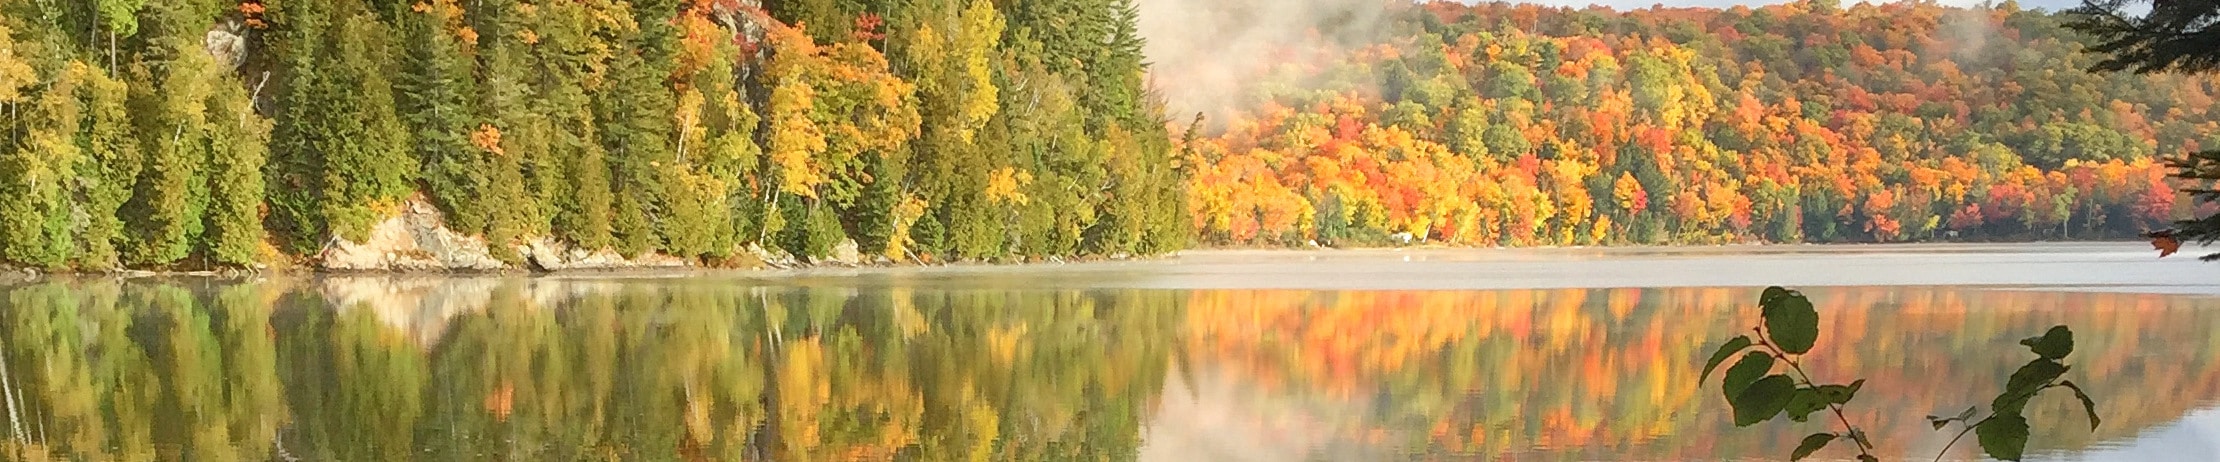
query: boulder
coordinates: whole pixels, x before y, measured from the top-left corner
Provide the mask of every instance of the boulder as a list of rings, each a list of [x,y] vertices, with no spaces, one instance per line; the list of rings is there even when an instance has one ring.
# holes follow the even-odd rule
[[[611,270],[627,269],[680,268],[692,266],[692,262],[688,259],[651,252],[632,258],[626,258],[614,250],[606,249],[590,251],[550,238],[537,238],[517,248],[535,269],[543,271]]]

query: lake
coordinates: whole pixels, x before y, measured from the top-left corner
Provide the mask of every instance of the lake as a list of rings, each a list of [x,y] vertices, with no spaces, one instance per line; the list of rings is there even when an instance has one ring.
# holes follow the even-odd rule
[[[2220,268],[2184,257],[2158,261],[2145,244],[1722,247],[1671,249],[1216,251],[1148,261],[1033,266],[839,270],[667,277],[321,277],[220,281],[200,279],[54,280],[0,286],[0,389],[7,413],[0,446],[10,460],[1113,460],[1176,461],[1439,460],[1782,460],[1803,434],[1835,430],[1819,420],[1736,429],[1715,382],[1700,388],[1696,378],[1710,349],[1755,324],[1757,295],[1765,284],[1789,285],[1809,295],[1821,311],[1821,338],[1805,367],[1822,382],[1868,381],[1847,415],[1870,431],[1886,459],[1933,457],[1952,433],[1932,431],[1924,417],[1985,403],[2030,355],[2016,341],[2063,323],[2079,334],[2068,375],[2097,399],[2104,424],[2092,432],[2070,393],[2046,394],[2030,404],[2034,460],[2199,460],[2220,452]],[[1970,438],[1945,459],[1975,460]],[[1838,446],[1819,455],[1830,461],[1855,455]]]

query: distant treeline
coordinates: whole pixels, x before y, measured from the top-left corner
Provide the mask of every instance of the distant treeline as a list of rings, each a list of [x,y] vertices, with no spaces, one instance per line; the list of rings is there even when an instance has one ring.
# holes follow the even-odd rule
[[[1404,232],[1417,240],[1464,245],[1569,245],[1749,242],[1888,242],[1945,239],[2076,239],[2118,237],[2165,226],[2179,211],[2162,159],[2220,146],[2213,78],[2086,72],[2101,56],[2082,52],[2088,39],[2063,27],[2067,16],[2004,3],[1971,9],[1910,2],[1844,7],[1824,0],[1751,8],[1574,9],[1493,3],[1434,2],[1400,8],[1392,33],[1322,51],[1309,44],[1282,52],[1293,58],[1327,53],[1332,59],[1296,59],[1247,79],[1242,113],[1220,119],[1222,129],[1181,149],[1194,155],[1190,199],[1201,241],[1220,244],[1377,243]]]
[[[336,237],[356,241],[418,194],[442,208],[453,231],[486,237],[497,257],[516,260],[515,244],[548,237],[582,248],[719,260],[754,245],[818,257],[851,238],[864,253],[899,261],[1156,253],[1185,246],[1187,213],[1163,113],[1144,89],[1141,44],[1131,0],[791,0],[760,3],[755,0],[0,0],[0,212],[0,263],[54,269],[235,267],[314,254]]]

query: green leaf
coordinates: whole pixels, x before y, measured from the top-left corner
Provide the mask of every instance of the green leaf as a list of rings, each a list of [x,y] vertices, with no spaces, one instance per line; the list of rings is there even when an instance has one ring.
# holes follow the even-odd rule
[[[1775,299],[1764,308],[1764,319],[1767,332],[1777,347],[1789,354],[1802,354],[1808,352],[1815,344],[1819,334],[1817,313],[1810,301],[1803,296],[1792,292],[1788,295]]]
[[[2008,379],[2007,390],[2033,390],[2047,385],[2050,381],[2058,378],[2070,368],[2064,365],[2048,359],[2038,359],[2030,362],[2018,370]]]
[[[1933,415],[1926,416],[1935,430],[1940,430],[1946,426],[1949,422],[1965,422],[1975,413],[1976,407],[1970,407],[1958,415],[1953,417],[1945,417]]]
[[[2018,461],[2022,459],[2029,435],[2029,425],[2024,417],[2017,415],[2003,415],[1988,420],[1976,427],[1976,435],[1981,446],[1990,457],[2007,461]]]
[[[1782,287],[1775,286],[1769,287],[1762,292],[1760,299],[1760,305],[1766,307],[1770,307],[1779,299],[1793,294],[1794,292]]]
[[[2027,346],[2036,354],[2046,359],[2059,360],[2070,354],[2074,348],[2074,342],[2071,330],[2065,326],[2054,326],[2041,336],[2021,340],[2021,344]]]
[[[1850,401],[1861,387],[1865,380],[1861,379],[1849,385],[1828,385],[1817,387],[1816,391],[1825,403],[1834,404],[1844,404]]]
[[[1795,391],[1785,410],[1790,419],[1797,422],[1806,422],[1810,413],[1826,409],[1828,403],[1816,389],[1804,388]]]
[[[1791,459],[1792,462],[1804,459],[1827,445],[1832,441],[1838,437],[1838,435],[1827,433],[1819,433],[1806,436],[1792,454]]]
[[[1733,406],[1736,427],[1746,427],[1767,420],[1783,411],[1796,391],[1793,380],[1786,376],[1777,374],[1765,377],[1753,383],[1745,390],[1730,401]]]
[[[1744,355],[1737,363],[1728,369],[1722,381],[1722,393],[1731,401],[1751,384],[1772,370],[1775,359],[1767,353],[1754,351]]]
[[[2091,428],[2093,431],[2098,427],[2101,421],[2096,412],[2095,404],[2089,395],[2085,393],[2083,389],[2069,380],[2060,382],[2060,385],[2071,389],[2084,406],[2085,412],[2090,422]]]
[[[2009,379],[2005,390],[1992,403],[1992,413],[2000,415],[2018,415],[2027,401],[2044,387],[2067,371],[2068,367],[2048,359],[2036,359],[2025,365],[2013,374]]]
[[[1753,345],[1753,341],[1747,336],[1738,336],[1725,343],[1710,357],[1699,378],[1699,383],[1708,379],[1708,375],[1714,371],[1717,367],[1734,354],[1748,348]]]
[[[1861,462],[1879,462],[1879,459],[1877,457],[1867,454],[1861,454],[1858,459]]]

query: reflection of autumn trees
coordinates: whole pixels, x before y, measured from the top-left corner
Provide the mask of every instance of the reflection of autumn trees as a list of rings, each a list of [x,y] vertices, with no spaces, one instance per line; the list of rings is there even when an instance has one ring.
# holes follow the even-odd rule
[[[1366,401],[1375,405],[1375,420],[1345,438],[1383,431],[1404,451],[1445,456],[1514,453],[1567,457],[1616,455],[1703,458],[1783,454],[1801,433],[1732,432],[1720,398],[1693,386],[1707,338],[1731,337],[1733,307],[1754,298],[1754,289],[1621,289],[1576,291],[1399,292],[1209,291],[1192,294],[1187,309],[1188,344],[1197,361],[1240,369],[1259,393],[1304,395],[1329,402]],[[2028,410],[2037,427],[2036,451],[2081,448],[2100,440],[2120,438],[2177,419],[2206,397],[2220,396],[2220,368],[2214,368],[2216,342],[2205,332],[2220,319],[2198,300],[2149,295],[2075,294],[1945,289],[1822,289],[1809,291],[1824,316],[1821,346],[1834,361],[1811,372],[1819,377],[1871,379],[1854,410],[1891,452],[1918,453],[1933,435],[1923,415],[1980,403],[2021,360],[2015,341],[2055,324],[2073,325],[2083,335],[2074,360],[2103,404],[2107,426],[2089,434],[2071,398],[2040,397]]]
[[[701,284],[581,284],[512,282],[495,285],[486,305],[438,321],[444,332],[426,347],[393,308],[368,299],[337,307],[325,293],[269,284],[214,287],[128,284],[52,284],[8,289],[0,306],[10,417],[0,445],[10,460],[230,460],[295,457],[305,460],[665,460],[1129,460],[1139,451],[1141,429],[1169,370],[1177,296],[1168,292],[1113,293],[740,288]]]
[[[1753,294],[1742,289],[1646,289],[1482,292],[1104,291],[812,287],[769,289],[696,282],[592,282],[476,280],[470,309],[455,309],[392,284],[389,298],[342,296],[339,283],[223,285],[83,283],[24,286],[0,290],[0,336],[8,414],[0,441],[10,460],[242,460],[282,456],[311,460],[662,459],[719,460],[1127,460],[1137,457],[1151,419],[1170,383],[1231,383],[1229,405],[1267,429],[1299,422],[1354,444],[1449,458],[1505,453],[1540,458],[1616,455],[1698,458],[1775,454],[1794,443],[1785,432],[1730,432],[1717,397],[1694,386],[1704,339],[1726,335],[1733,307]],[[2077,449],[2177,419],[2202,397],[2220,396],[2219,342],[2204,333],[2220,316],[2194,298],[1941,289],[1823,289],[1808,291],[1825,317],[1821,349],[1837,348],[1815,376],[1869,378],[1858,409],[1888,450],[1915,451],[1931,436],[1921,415],[1971,405],[2016,364],[2012,341],[2051,324],[2075,325],[2081,343],[2075,358],[2103,403],[2107,425],[2095,435],[2076,425],[2038,425],[2038,449]],[[2029,409],[2038,422],[2078,422],[2074,402],[2044,398]],[[1323,422],[1316,410],[1354,408]]]

